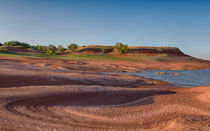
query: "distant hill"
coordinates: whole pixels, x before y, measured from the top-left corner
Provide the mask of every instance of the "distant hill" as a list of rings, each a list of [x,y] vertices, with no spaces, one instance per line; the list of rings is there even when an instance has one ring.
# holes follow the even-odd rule
[[[189,56],[185,54],[178,48],[174,47],[161,47],[143,46],[128,46],[129,50],[128,50],[127,54],[137,54],[142,55],[140,54],[147,55],[153,55],[151,56],[158,55],[165,55],[182,56]],[[89,45],[87,46],[79,46],[77,49],[76,53],[79,54],[110,54],[117,55],[119,54],[116,54],[114,46],[96,45]],[[8,46],[2,45],[4,46],[0,46],[0,49],[4,49],[10,52],[25,53],[36,53],[39,51],[32,48],[28,48],[24,46],[21,45],[17,46]],[[121,55],[119,53],[120,57]]]
[[[151,55],[160,54],[166,54],[180,56],[186,56],[179,48],[173,47],[159,47],[143,46],[130,46],[128,47],[129,49],[128,53],[137,54],[153,54]],[[114,53],[114,46],[95,45],[89,45],[87,46],[81,46],[79,47],[77,52],[79,53],[88,54],[102,54],[102,53],[106,54],[110,54]]]

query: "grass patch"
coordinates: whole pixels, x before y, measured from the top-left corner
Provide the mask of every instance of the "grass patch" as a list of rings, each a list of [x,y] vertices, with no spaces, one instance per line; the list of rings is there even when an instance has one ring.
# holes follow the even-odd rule
[[[34,53],[23,53],[11,52],[5,49],[1,49],[0,52],[0,56],[16,57],[38,57],[36,58],[41,57],[46,57],[48,56],[44,54]]]
[[[118,61],[116,60],[121,61],[137,61],[150,60],[155,59],[151,56],[142,55],[136,56],[138,55],[129,56],[121,57],[110,55],[92,55],[76,54],[71,54],[73,55],[61,56],[57,55],[53,56],[47,56],[45,57],[52,58],[62,59],[69,60],[114,60]]]
[[[42,58],[57,59],[74,60],[111,60],[128,61],[137,61],[148,60],[155,59],[151,56],[141,55],[131,55],[122,57],[118,56],[108,55],[104,54],[98,55],[100,54],[92,55],[79,54],[63,55],[50,55],[39,53],[20,53],[8,52],[0,51],[0,56],[13,57],[19,57],[36,58]]]

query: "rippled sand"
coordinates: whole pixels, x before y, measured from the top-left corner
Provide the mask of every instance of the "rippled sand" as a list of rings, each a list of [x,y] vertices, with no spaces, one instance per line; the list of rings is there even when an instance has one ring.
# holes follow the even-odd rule
[[[204,87],[198,87],[189,89],[183,88],[179,88],[166,82],[147,79],[140,77],[126,75],[112,74],[108,74],[69,70],[62,68],[48,68],[47,65],[43,66],[21,66],[10,61],[9,65],[1,64],[0,71],[0,130],[16,130],[20,131],[37,130],[96,130],[155,130],[210,130],[210,86]]]

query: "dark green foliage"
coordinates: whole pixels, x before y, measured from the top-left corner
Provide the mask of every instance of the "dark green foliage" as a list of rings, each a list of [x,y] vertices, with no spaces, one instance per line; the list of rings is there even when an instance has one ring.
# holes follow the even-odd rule
[[[59,45],[57,49],[57,53],[60,54],[64,54],[64,53],[66,49],[62,47],[64,46],[60,45]]]
[[[35,47],[39,52],[43,52],[43,53],[47,52],[48,48],[48,46],[42,46],[38,45]]]
[[[31,48],[32,46],[27,43],[16,41],[10,41],[6,42],[2,45],[7,46],[22,46],[27,48]]]
[[[78,45],[74,43],[71,44],[67,46],[69,47],[67,47],[69,51],[74,52],[76,52]]]
[[[55,55],[56,54],[56,50],[57,50],[55,45],[43,46],[38,45],[35,47],[37,50],[38,51],[41,53],[45,53],[49,55]]]
[[[46,53],[51,55],[55,55],[56,53],[56,46],[54,45],[49,45],[47,48],[47,52]]]
[[[74,43],[71,44],[67,46],[68,50],[65,48],[61,45],[59,45],[56,49],[56,46],[54,45],[45,46],[37,45],[38,46],[31,45],[27,43],[16,41],[9,41],[2,44],[0,42],[0,46],[18,46],[22,46],[27,48],[31,48],[35,50],[39,53],[45,53],[45,55],[51,55],[60,54],[64,54],[66,51],[67,50],[67,52],[74,52],[78,51],[78,45]],[[128,50],[128,45],[127,45],[120,43],[116,43],[115,47],[114,45],[114,50],[118,53],[123,54],[128,53],[129,49]],[[113,46],[105,46],[95,45],[92,47],[94,51],[97,51],[98,49],[101,50],[97,52],[102,52],[103,54],[109,52],[113,52]],[[79,50],[80,50],[87,47],[84,44],[81,49],[80,47]],[[87,48],[87,50],[91,50],[89,49]]]
[[[37,50],[37,46],[32,45],[31,48],[34,48],[32,49]]]
[[[116,43],[115,47],[114,47],[116,52],[122,54],[124,54],[128,52],[129,51],[127,43],[126,45],[121,43]]]
[[[10,53],[8,50],[4,49],[0,49],[0,53]]]

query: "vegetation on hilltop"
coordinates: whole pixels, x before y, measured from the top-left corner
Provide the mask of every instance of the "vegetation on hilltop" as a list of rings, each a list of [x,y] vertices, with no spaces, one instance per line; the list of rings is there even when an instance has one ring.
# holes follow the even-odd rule
[[[120,60],[137,61],[146,60],[167,61],[181,59],[181,60],[185,59],[187,60],[192,58],[185,55],[177,48],[173,47],[160,47],[138,46],[129,46],[125,44],[121,43],[117,43],[114,46],[98,45],[78,46],[78,45],[74,43],[70,44],[66,48],[61,45],[56,46],[54,45],[42,46],[44,45],[36,45],[36,46],[28,44],[23,42],[13,41],[8,41],[10,42],[5,42],[0,48],[0,56],[21,57],[30,57],[43,58],[41,57],[48,58],[62,59],[79,60]],[[187,56],[185,57],[175,57],[178,55]],[[71,53],[71,56],[66,54]],[[117,55],[119,54],[125,54],[123,55]],[[147,53],[151,53],[152,54],[147,54]],[[32,50],[33,48],[33,51],[29,51]],[[155,55],[158,54],[159,52],[159,55]]]
[[[70,52],[76,52],[78,47],[78,45],[74,43],[71,44],[67,46],[69,47],[67,47]]]
[[[40,52],[43,53],[45,53],[47,51],[48,47],[46,46],[37,45],[35,49]]]
[[[56,49],[57,50],[55,45],[49,45],[47,48],[46,54],[53,55],[57,54],[56,53]]]
[[[64,53],[66,50],[66,48],[65,48],[61,45],[60,44],[57,48],[57,49],[56,53],[59,54],[64,54]]]
[[[115,47],[114,45],[115,51],[117,51],[117,53],[123,54],[128,53],[129,49],[127,43],[126,45],[121,43],[116,43]]]
[[[26,48],[33,48],[35,47],[30,45],[30,44],[22,42],[16,41],[7,41],[9,42],[5,42],[4,41],[3,46],[22,46]]]
[[[56,46],[51,44],[52,45],[45,46],[47,45],[36,45],[36,46],[28,44],[28,43],[16,41],[8,41],[0,45],[1,46],[0,49],[7,49],[10,51],[15,52],[15,50],[9,50],[12,48],[4,48],[6,47],[10,47],[14,48],[18,46],[24,47],[26,48],[25,51],[29,50],[35,50],[32,52],[49,55],[62,55],[66,54],[71,53],[71,55],[76,53],[77,54],[81,54],[79,53],[86,54],[125,54],[129,53],[130,54],[149,53],[169,54],[176,55],[184,55],[178,48],[172,47],[160,47],[140,46],[129,46],[126,44],[120,43],[116,43],[116,45],[112,46],[98,45],[78,46],[77,44],[73,43],[68,45],[67,48],[65,48],[61,45]],[[27,51],[30,52],[32,51]]]

